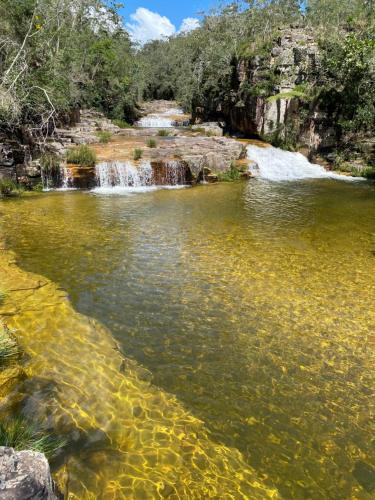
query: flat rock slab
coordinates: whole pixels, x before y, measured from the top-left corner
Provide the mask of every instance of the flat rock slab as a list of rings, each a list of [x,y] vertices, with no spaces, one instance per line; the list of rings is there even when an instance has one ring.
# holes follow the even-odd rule
[[[214,172],[222,172],[230,169],[232,162],[246,158],[246,145],[236,140],[224,137],[184,136],[159,137],[155,139],[157,144],[155,148],[151,148],[147,146],[147,140],[143,135],[139,137],[129,137],[118,135],[108,144],[94,146],[99,161],[133,161],[133,154],[135,149],[142,149],[143,153],[142,159],[154,162],[166,162],[176,160],[187,162],[193,174],[197,174],[203,167],[208,168]]]

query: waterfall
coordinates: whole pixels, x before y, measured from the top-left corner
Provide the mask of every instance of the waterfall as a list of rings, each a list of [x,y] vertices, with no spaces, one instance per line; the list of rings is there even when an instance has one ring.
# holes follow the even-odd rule
[[[65,164],[60,168],[61,182],[61,190],[67,190],[72,189],[73,181],[70,169],[68,168],[66,164]]]
[[[257,168],[250,167],[254,175],[273,181],[289,181],[312,178],[328,178],[351,181],[361,179],[352,177],[340,175],[327,171],[319,165],[310,163],[302,154],[282,150],[271,146],[267,147],[261,147],[253,145],[248,145],[247,150],[248,158],[257,164]]]
[[[148,128],[173,128],[175,122],[169,118],[155,115],[149,115],[142,118],[137,122],[137,126],[139,127]]]
[[[177,125],[176,120],[172,118],[179,115],[183,115],[183,111],[177,108],[173,108],[159,114],[155,113],[150,114],[141,118],[137,123],[137,127],[150,128],[172,128]]]
[[[112,162],[101,162],[97,164],[96,171],[97,187],[93,191],[97,193],[108,194],[139,192],[143,192],[150,191],[162,188],[166,189],[186,187],[184,186],[185,177],[178,162],[168,162],[165,166],[161,185],[155,182],[155,173],[149,161],[143,161],[138,167],[127,160],[127,162],[114,161]]]

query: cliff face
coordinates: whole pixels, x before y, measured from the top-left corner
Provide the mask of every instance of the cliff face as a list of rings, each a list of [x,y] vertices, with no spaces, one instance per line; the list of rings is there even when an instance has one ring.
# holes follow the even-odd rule
[[[312,32],[306,28],[295,25],[287,28],[280,29],[272,44],[255,54],[245,55],[239,60],[232,62],[233,72],[230,88],[223,89],[220,98],[208,98],[206,102],[194,107],[193,118],[197,123],[214,119],[225,123],[226,130],[232,133],[238,133],[248,136],[259,136],[276,145],[294,145],[311,157],[318,153],[327,154],[340,145],[341,133],[334,104],[309,96],[308,90],[322,83],[323,73],[319,48]]]

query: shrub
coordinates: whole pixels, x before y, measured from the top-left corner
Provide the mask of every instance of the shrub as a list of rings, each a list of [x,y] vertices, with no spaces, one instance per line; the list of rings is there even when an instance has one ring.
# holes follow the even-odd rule
[[[240,179],[241,175],[240,172],[234,164],[232,163],[230,168],[231,169],[225,172],[219,172],[217,176],[219,181],[224,182],[232,182]]]
[[[35,184],[32,189],[37,192],[42,192],[44,188],[43,183],[40,182],[40,183]]]
[[[140,160],[143,156],[143,150],[138,148],[137,147],[134,151],[133,156],[134,160],[136,161]]]
[[[6,325],[0,325],[0,367],[2,367],[10,362],[15,358],[17,358],[20,354],[20,349],[15,339],[10,331]]]
[[[42,184],[46,184],[48,188],[49,187],[58,186],[60,179],[60,159],[56,155],[49,153],[44,153],[40,158],[40,163],[43,182]]]
[[[81,145],[77,147],[68,151],[67,154],[67,161],[68,163],[80,165],[84,167],[91,167],[95,165],[96,161],[96,153],[91,148],[86,145]]]
[[[364,170],[361,174],[362,176],[368,179],[375,180],[375,167],[369,167],[365,169]]]
[[[119,119],[115,119],[111,121],[113,122],[112,123],[122,129],[131,128],[132,128],[132,125],[131,125],[127,122],[125,120]]]
[[[0,196],[5,197],[20,195],[22,191],[21,187],[15,182],[13,180],[9,179],[0,179]]]
[[[166,137],[170,135],[169,131],[164,129],[162,129],[158,130],[158,133],[157,133],[159,137]]]
[[[59,158],[55,155],[50,153],[45,153],[40,157],[40,161],[41,169],[42,169],[44,173],[49,174],[59,173],[60,169],[60,162]]]
[[[156,140],[152,138],[150,138],[147,142],[147,146],[150,148],[156,148],[157,144]]]
[[[112,137],[112,133],[108,131],[98,131],[96,134],[98,138],[100,143],[107,144],[110,140]]]
[[[52,436],[51,434],[45,434],[32,423],[23,417],[17,417],[4,421],[0,422],[0,446],[11,447],[18,451],[25,450],[30,450],[43,453],[50,459],[54,457],[59,449],[66,445],[65,441]]]

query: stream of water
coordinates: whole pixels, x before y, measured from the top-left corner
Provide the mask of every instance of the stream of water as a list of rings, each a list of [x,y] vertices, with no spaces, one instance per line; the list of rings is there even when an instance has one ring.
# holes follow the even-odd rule
[[[52,364],[62,381],[58,385],[59,400],[65,396],[64,408],[77,405],[72,387],[83,377],[96,388],[86,394],[84,414],[103,416],[105,434],[113,437],[105,446],[99,435],[91,432],[90,445],[79,468],[79,480],[70,482],[78,498],[86,498],[83,492],[90,491],[90,498],[161,498],[176,491],[185,498],[257,498],[246,487],[263,484],[260,498],[276,489],[281,497],[297,499],[371,499],[374,493],[373,444],[374,335],[375,187],[367,183],[348,183],[324,179],[277,183],[255,178],[248,182],[204,186],[179,191],[156,191],[135,196],[102,196],[79,192],[53,193],[7,202],[1,206],[1,229],[24,269],[44,275],[68,291],[73,307],[108,327],[126,357],[144,369],[151,386],[162,392],[152,395],[143,385],[128,385],[130,400],[121,399],[107,407],[119,391],[113,374],[108,380],[105,365],[111,365],[111,349],[104,349],[93,365],[90,360],[95,349],[78,334],[77,326],[64,327],[59,320],[60,336],[68,339]],[[183,429],[178,403],[191,415],[203,422],[206,431],[197,431],[195,444],[185,442],[184,454],[195,449],[191,460],[182,459],[172,429]],[[138,431],[140,438],[119,438],[121,455],[111,432]],[[152,463],[146,436],[154,428],[153,440],[159,459]],[[73,442],[69,451],[74,461],[82,452],[83,444]],[[155,489],[159,472],[169,481],[167,489]],[[154,420],[161,411],[165,422],[157,427]],[[105,472],[100,456],[113,467]],[[68,368],[77,366],[76,383]],[[38,398],[48,397],[38,384]],[[257,476],[257,481],[250,481],[247,469]],[[177,399],[165,405],[168,393]],[[41,364],[48,367],[48,354]]]

